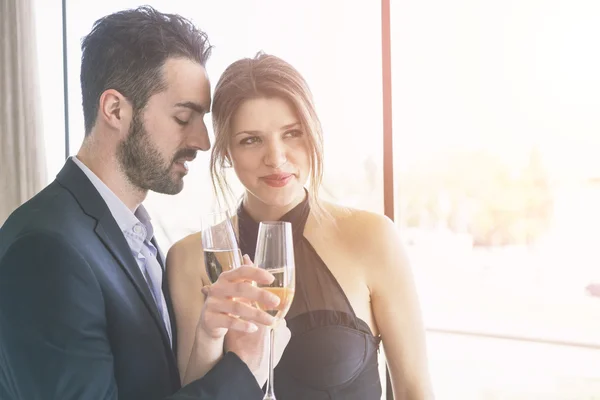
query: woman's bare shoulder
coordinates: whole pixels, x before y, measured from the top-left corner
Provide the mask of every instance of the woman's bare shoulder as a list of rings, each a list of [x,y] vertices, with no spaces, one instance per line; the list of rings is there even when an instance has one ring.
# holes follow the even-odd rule
[[[362,260],[361,265],[368,269],[370,277],[382,277],[385,281],[385,275],[391,270],[406,271],[409,265],[403,242],[401,238],[400,231],[393,221],[385,215],[370,211],[330,204],[327,207],[335,222],[337,232],[342,241],[344,250],[351,253],[355,259]]]
[[[203,263],[203,253],[201,233],[195,233],[187,236],[174,243],[169,250],[167,256],[167,270],[187,271],[191,269],[197,269],[199,263]]]
[[[329,215],[331,224],[345,240],[354,245],[359,240],[363,245],[372,241],[375,239],[379,241],[387,235],[390,229],[395,227],[392,221],[384,215],[367,210],[349,207],[334,203],[328,202],[323,202],[323,206]]]

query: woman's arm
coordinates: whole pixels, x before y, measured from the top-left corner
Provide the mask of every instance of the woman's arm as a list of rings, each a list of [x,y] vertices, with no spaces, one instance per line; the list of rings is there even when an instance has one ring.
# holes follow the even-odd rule
[[[363,232],[368,232],[368,245],[364,248],[371,252],[368,256],[370,268],[366,276],[371,293],[371,301],[375,319],[380,331],[389,368],[395,399],[420,400],[429,400],[434,398],[429,375],[424,330],[418,298],[408,259],[397,228],[388,218],[370,213]]]
[[[199,234],[188,237],[174,245],[168,253],[167,262],[167,270],[177,326],[178,350],[177,358],[181,381],[183,385],[203,377],[214,367],[223,356],[225,335],[232,330],[234,339],[228,341],[229,346],[228,351],[232,351],[245,362],[260,383],[264,376],[264,350],[260,335],[251,335],[247,337],[241,333],[251,333],[274,323],[274,318],[266,312],[254,307],[254,303],[262,303],[265,308],[278,306],[279,301],[278,297],[263,289],[254,286],[251,282],[266,284],[272,283],[274,277],[264,269],[255,268],[246,256],[244,260],[245,264],[232,270],[223,272],[214,284],[207,286],[207,297],[202,293],[204,285],[208,280],[205,272]],[[289,340],[289,328],[281,327],[278,335],[281,342],[279,356]]]
[[[181,378],[183,385],[200,376],[186,377],[189,362],[195,364],[189,368],[197,375],[204,376],[219,360],[223,354],[223,338],[212,338],[205,334],[202,329],[197,329],[205,299],[201,289],[205,284],[204,262],[200,234],[189,236],[174,244],[169,251],[167,256],[166,267],[177,327],[177,339],[178,347],[176,356]]]

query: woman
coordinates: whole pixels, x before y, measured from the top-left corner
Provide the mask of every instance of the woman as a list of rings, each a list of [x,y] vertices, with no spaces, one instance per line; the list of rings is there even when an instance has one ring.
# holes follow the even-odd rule
[[[241,250],[253,260],[259,221],[284,220],[293,224],[296,270],[296,288],[294,300],[286,318],[292,337],[275,371],[275,394],[282,400],[307,399],[371,400],[382,397],[377,361],[379,342],[383,341],[395,398],[420,399],[431,398],[423,330],[417,297],[407,259],[395,225],[384,216],[322,201],[318,195],[322,177],[323,158],[321,129],[308,86],[301,76],[291,65],[276,57],[259,53],[255,58],[239,60],[228,67],[216,86],[212,111],[215,140],[211,160],[211,173],[215,188],[222,196],[230,192],[224,169],[231,166],[245,189],[236,217]],[[210,283],[204,271],[201,243],[199,235],[191,235],[174,245],[169,254],[168,271],[179,333],[179,357],[182,368],[188,360],[194,328],[204,300],[199,287]]]

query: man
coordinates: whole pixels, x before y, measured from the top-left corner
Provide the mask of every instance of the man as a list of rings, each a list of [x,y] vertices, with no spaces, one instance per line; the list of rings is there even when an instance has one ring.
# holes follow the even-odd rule
[[[271,282],[272,275],[248,265],[221,275],[217,283],[219,289],[206,307],[212,307],[198,323],[195,355],[202,354],[203,339],[227,334],[225,354],[206,375],[192,355],[184,378],[179,376],[176,360],[177,333],[164,271],[163,257],[154,238],[150,219],[141,204],[149,190],[173,195],[181,191],[188,164],[199,150],[206,151],[210,146],[203,118],[210,108],[210,87],[204,66],[211,50],[206,35],[181,16],[160,13],[149,7],[115,13],[99,20],[82,43],[81,81],[86,138],[77,156],[68,160],[55,181],[15,212],[0,229],[0,399],[144,399],[262,399],[261,385],[266,381],[264,326],[272,323],[272,316],[247,305],[257,301],[273,307],[279,300],[248,282]],[[286,344],[290,333],[283,325],[277,341]],[[241,299],[237,305],[231,298]]]

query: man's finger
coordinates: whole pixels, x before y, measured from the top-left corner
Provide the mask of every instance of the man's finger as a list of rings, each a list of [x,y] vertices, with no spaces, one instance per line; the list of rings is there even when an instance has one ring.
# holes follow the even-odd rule
[[[247,304],[238,301],[230,300],[225,300],[223,301],[214,301],[209,304],[210,310],[212,312],[227,314],[239,317],[241,319],[251,322],[267,326],[271,326],[276,322],[275,318],[267,313]]]
[[[206,316],[206,325],[210,327],[210,329],[219,329],[223,328],[228,329],[232,329],[238,331],[251,333],[258,331],[258,326],[251,322],[238,318],[234,316],[218,312],[208,312]]]
[[[258,303],[265,307],[270,308],[278,306],[281,298],[265,290],[243,281],[232,283],[214,284],[210,289],[210,293],[211,297],[219,299],[227,299],[236,298],[242,300],[246,303]]]
[[[266,270],[250,266],[245,265],[222,273],[217,281],[221,280],[234,281],[254,281],[261,284],[269,284],[273,282],[274,276]]]

